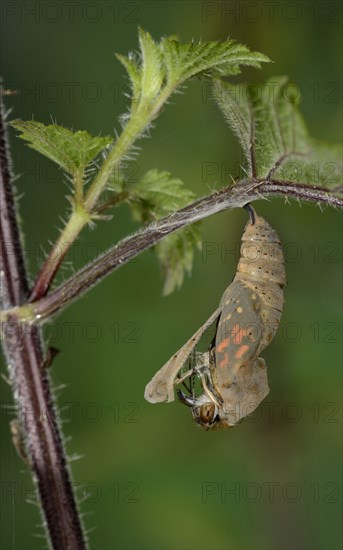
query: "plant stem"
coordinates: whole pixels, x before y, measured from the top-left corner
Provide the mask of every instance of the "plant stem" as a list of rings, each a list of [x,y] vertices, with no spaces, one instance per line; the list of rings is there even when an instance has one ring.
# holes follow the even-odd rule
[[[174,82],[174,85],[166,85],[154,101],[142,100],[132,114],[121,134],[114,144],[97,175],[91,184],[83,202],[83,180],[82,175],[76,174],[74,180],[74,211],[49,254],[38,275],[30,297],[31,302],[38,300],[46,295],[57,272],[66,254],[84,227],[91,219],[93,215],[100,211],[104,210],[105,202],[97,212],[97,202],[104,190],[115,168],[141,134],[157,116],[164,104],[177,86]],[[122,192],[118,201],[113,200],[113,204],[122,200]]]
[[[46,295],[56,273],[68,251],[85,225],[90,221],[90,218],[82,208],[73,211],[73,212],[67,223],[61,233],[57,241],[54,245],[43,265],[38,275],[34,286],[30,296],[30,302],[34,301]]]
[[[96,207],[96,214],[102,214],[100,213],[109,209],[117,206],[122,202],[126,200],[130,195],[130,191],[123,191],[115,195],[111,196],[108,200],[103,203],[98,204]]]
[[[82,207],[83,201],[84,176],[82,171],[77,171],[79,172],[76,172],[73,179],[74,193],[74,199],[75,209]]]
[[[172,232],[223,210],[241,207],[247,203],[269,196],[285,196],[295,198],[314,203],[319,203],[343,208],[343,200],[337,197],[330,196],[326,190],[299,184],[285,184],[269,182],[243,180],[231,188],[227,188],[218,193],[202,198],[127,238],[126,238],[90,263],[66,281],[49,295],[42,299],[32,304],[11,310],[11,313],[29,322],[33,322],[37,319],[44,319],[66,307],[75,299],[79,297],[113,271],[123,265],[131,259],[152,246]]]
[[[14,319],[9,319],[3,329],[3,343],[7,361],[10,366],[10,377],[13,387],[18,418],[25,442],[27,457],[36,484],[40,502],[51,547],[57,550],[63,549],[82,550],[86,548],[84,537],[71,482],[69,471],[59,429],[56,412],[50,392],[50,383],[43,353],[42,341],[40,328],[35,325],[30,326],[25,323],[21,323]]]
[[[1,291],[1,307],[6,309],[14,305],[21,305],[27,298],[29,290],[24,261],[23,251],[20,240],[20,236],[16,213],[15,204],[11,183],[9,154],[7,145],[3,115],[3,106],[1,100],[0,125],[0,163],[1,167],[0,204],[1,209],[0,214],[1,218],[0,231],[1,261],[0,273]]]
[[[125,155],[150,121],[150,113],[145,113],[142,109],[138,109],[132,116],[127,123],[123,131],[111,149],[102,165],[102,166],[95,179],[92,183],[85,197],[84,206],[87,212],[91,213],[95,206],[99,197],[106,186],[109,179],[118,163]]]
[[[91,185],[85,198],[84,207],[90,214],[95,206],[99,197],[106,186],[109,179],[119,161],[124,157],[134,143],[142,133],[156,117],[160,111],[163,105],[176,87],[175,83],[174,86],[167,85],[153,101],[146,101],[142,99],[128,121],[122,132],[109,153],[94,181]]]
[[[39,498],[51,547],[57,550],[63,549],[82,550],[86,547],[68,470],[56,413],[50,393],[49,381],[45,362],[40,328],[36,325],[22,323],[9,314],[2,328],[3,345],[11,379],[17,412],[26,447],[27,460],[37,484]],[[0,191],[1,195],[0,214],[1,274],[1,304],[6,309],[23,304],[28,297],[28,286],[18,225],[10,173],[9,158],[3,121],[3,111],[1,105],[0,130],[0,148],[1,172]]]
[[[152,113],[142,107],[135,115],[131,117],[124,129],[112,148],[88,191],[82,205],[82,187],[83,181],[79,174],[75,176],[74,184],[75,186],[75,193],[74,197],[75,205],[73,212],[71,216],[49,254],[38,275],[30,297],[31,302],[40,299],[46,295],[57,272],[62,262],[68,251],[86,224],[92,219],[92,215],[96,210],[96,204],[101,194],[104,190],[113,171],[118,163],[128,151],[144,129],[151,120]]]

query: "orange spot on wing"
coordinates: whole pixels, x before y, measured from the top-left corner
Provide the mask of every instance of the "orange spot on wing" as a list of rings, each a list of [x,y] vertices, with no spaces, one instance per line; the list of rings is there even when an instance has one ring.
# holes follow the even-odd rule
[[[241,345],[235,354],[235,358],[238,359],[240,359],[249,348],[249,345],[245,344]]]
[[[224,368],[229,365],[229,362],[228,353],[225,353],[224,358],[219,362],[219,366],[220,368]]]
[[[247,336],[247,330],[243,328],[240,328],[240,326],[237,322],[232,329],[232,333],[233,339],[235,344],[240,344],[243,338]]]
[[[219,353],[225,350],[228,346],[230,342],[230,339],[228,338],[226,338],[219,344],[216,350]]]

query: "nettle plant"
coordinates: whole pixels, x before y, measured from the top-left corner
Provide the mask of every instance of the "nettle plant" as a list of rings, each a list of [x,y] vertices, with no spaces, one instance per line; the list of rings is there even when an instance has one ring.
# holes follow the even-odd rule
[[[57,164],[65,172],[68,185],[72,185],[71,208],[63,229],[31,285],[25,264],[6,137],[6,123],[2,111],[0,140],[1,156],[1,304],[2,338],[17,414],[11,425],[13,440],[34,477],[50,546],[54,548],[82,549],[87,545],[71,481],[71,477],[62,440],[61,428],[51,391],[48,365],[52,362],[53,352],[43,343],[41,327],[45,320],[58,313],[113,271],[152,246],[165,272],[164,293],[168,294],[181,285],[185,274],[191,271],[194,248],[201,245],[198,221],[223,210],[241,207],[261,198],[280,196],[335,207],[343,207],[340,167],[341,148],[316,141],[309,136],[298,108],[298,94],[283,77],[276,77],[259,86],[246,86],[229,83],[226,78],[238,74],[243,66],[261,67],[269,58],[231,40],[182,44],[173,37],[156,43],[147,31],[139,30],[139,53],[117,56],[128,72],[131,84],[131,106],[121,119],[122,131],[117,137],[94,137],[86,131],[73,131],[55,124],[46,125],[32,120],[25,122],[17,120],[10,123],[28,145]],[[239,140],[245,159],[244,178],[197,200],[181,180],[165,171],[150,169],[137,184],[126,184],[125,162],[138,152],[134,145],[138,139],[146,136],[171,96],[191,78],[200,76],[213,81],[213,96],[229,125]],[[109,219],[111,210],[125,203],[129,205],[136,220],[142,221],[142,229],[122,240],[57,287],[51,286],[69,249],[86,226]]]

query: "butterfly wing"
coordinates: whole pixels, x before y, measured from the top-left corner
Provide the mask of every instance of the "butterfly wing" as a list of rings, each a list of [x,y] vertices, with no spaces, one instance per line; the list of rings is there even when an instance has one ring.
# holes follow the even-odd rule
[[[241,281],[234,281],[225,292],[221,300],[222,310],[217,329],[215,351],[215,370],[212,374],[215,386],[222,399],[227,410],[232,409],[238,420],[252,412],[269,392],[266,367],[264,362],[257,354],[263,331],[263,324],[261,316],[261,302],[258,296]],[[249,412],[243,413],[242,408]]]
[[[152,403],[167,402],[174,401],[174,382],[180,370],[184,365],[205,332],[218,318],[221,312],[221,305],[196,332],[167,362],[154,376],[150,382],[146,385],[144,396],[146,400]]]
[[[219,320],[216,337],[216,361],[218,376],[221,380],[230,376],[234,377],[243,363],[251,359],[255,356],[259,343],[263,326],[260,315],[261,305],[258,295],[249,289],[240,281],[234,281],[226,290],[221,300],[222,311]]]
[[[222,388],[222,393],[224,400],[220,413],[221,421],[218,428],[226,428],[234,426],[256,409],[264,398],[268,395],[269,390],[266,364],[263,358],[259,357],[247,363],[240,368],[233,383],[228,387]]]

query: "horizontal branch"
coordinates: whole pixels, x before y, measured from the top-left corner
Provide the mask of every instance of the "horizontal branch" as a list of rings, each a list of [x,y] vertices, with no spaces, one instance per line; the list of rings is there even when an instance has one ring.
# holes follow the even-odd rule
[[[123,240],[87,265],[57,288],[49,295],[24,307],[22,316],[26,319],[30,318],[32,323],[38,319],[44,319],[66,307],[74,300],[79,297],[110,273],[173,232],[181,228],[224,210],[241,207],[250,202],[272,196],[285,196],[305,201],[343,208],[343,200],[330,194],[327,190],[317,187],[292,183],[270,182],[255,180],[242,180],[233,186],[200,199],[172,214],[150,225],[144,229]]]
[[[264,183],[259,187],[260,194],[264,196],[273,195],[285,196],[307,202],[310,202],[332,207],[343,208],[343,198],[331,194],[330,190],[321,187],[289,182],[273,181],[272,184]],[[342,188],[340,188],[341,192]]]

